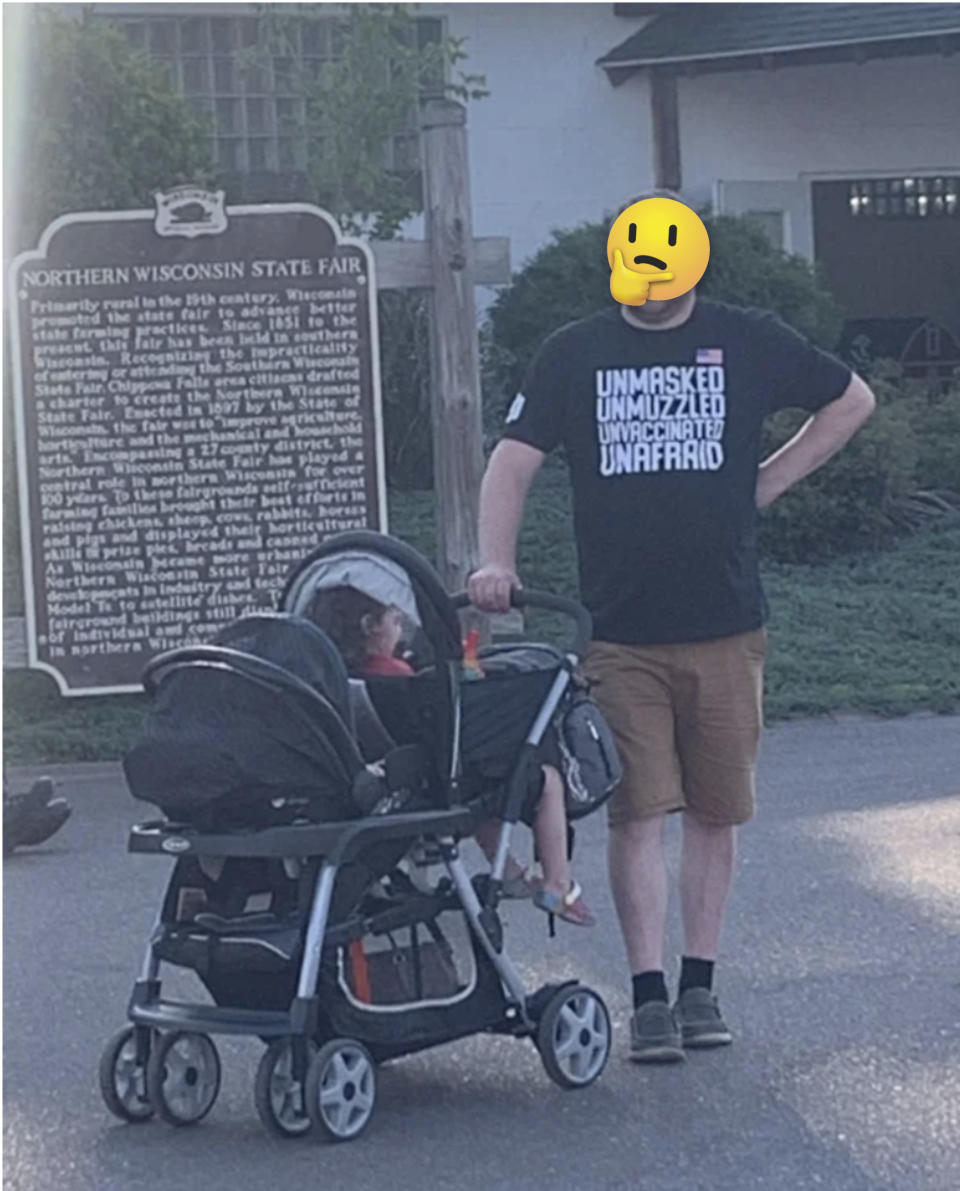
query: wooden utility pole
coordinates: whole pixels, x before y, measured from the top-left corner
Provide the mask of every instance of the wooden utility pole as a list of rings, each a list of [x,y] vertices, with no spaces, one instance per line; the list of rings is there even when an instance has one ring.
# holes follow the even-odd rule
[[[653,134],[654,181],[656,187],[680,191],[682,184],[682,174],[679,129],[677,81],[676,73],[668,69],[653,69],[651,76],[651,110]]]
[[[425,229],[432,264],[431,385],[435,488],[437,507],[437,568],[448,591],[461,590],[478,559],[477,512],[483,468],[482,427],[478,339],[475,298],[474,246],[470,198],[465,108],[454,100],[427,100],[421,112]]]

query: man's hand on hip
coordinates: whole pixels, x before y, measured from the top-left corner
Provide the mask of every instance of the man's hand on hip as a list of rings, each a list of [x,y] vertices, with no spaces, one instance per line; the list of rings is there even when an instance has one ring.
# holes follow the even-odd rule
[[[504,612],[510,608],[511,591],[521,586],[519,578],[514,570],[505,566],[494,564],[488,564],[477,570],[468,579],[467,590],[473,604],[486,612]]]
[[[862,379],[854,373],[843,394],[817,411],[791,439],[759,466],[756,490],[756,504],[761,510],[821,466],[839,450],[870,417],[877,403],[873,393]]]

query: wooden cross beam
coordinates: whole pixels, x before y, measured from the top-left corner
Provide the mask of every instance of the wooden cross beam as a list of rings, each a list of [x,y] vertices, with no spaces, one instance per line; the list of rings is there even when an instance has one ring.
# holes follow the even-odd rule
[[[434,283],[430,244],[426,241],[371,241],[370,245],[375,259],[378,289],[433,288]],[[485,237],[473,239],[474,259],[473,284],[478,285],[500,285],[510,281],[509,239],[505,237]]]

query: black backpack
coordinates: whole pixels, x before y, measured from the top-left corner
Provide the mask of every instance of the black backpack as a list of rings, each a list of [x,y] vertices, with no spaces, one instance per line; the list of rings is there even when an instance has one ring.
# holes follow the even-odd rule
[[[566,792],[567,819],[573,820],[583,817],[598,808],[611,796],[622,778],[623,772],[611,729],[599,707],[582,686],[573,686],[559,711],[555,725]]]

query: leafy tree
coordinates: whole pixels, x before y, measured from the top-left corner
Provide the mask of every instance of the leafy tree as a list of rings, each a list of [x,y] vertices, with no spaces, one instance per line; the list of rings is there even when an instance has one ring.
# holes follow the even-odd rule
[[[286,6],[265,5],[261,9],[261,47],[253,55],[268,53],[291,64],[288,86],[305,101],[305,128],[294,124],[286,131],[301,138],[306,158],[306,179],[313,200],[335,215],[343,228],[385,239],[396,235],[402,223],[423,207],[416,185],[418,162],[416,120],[419,100],[432,96],[448,96],[466,100],[487,94],[482,76],[458,70],[466,56],[461,38],[448,37],[433,41],[421,39],[414,9],[404,4],[358,4],[346,6],[333,24],[333,53],[316,71],[298,49],[298,42],[321,41],[325,26],[331,23],[329,4],[300,4],[293,15]],[[396,137],[409,149],[408,161],[390,165],[389,144]]]
[[[190,103],[175,93],[161,64],[131,46],[124,34],[84,6],[19,6],[15,19],[5,10],[5,46],[6,246],[8,259],[21,250],[35,247],[44,228],[59,215],[75,211],[150,207],[154,190],[187,181],[208,182],[212,176],[204,120]],[[9,394],[9,352],[4,373],[4,524],[5,596],[14,608],[20,607],[17,502]]]
[[[183,182],[207,182],[212,178],[204,117],[173,89],[163,66],[130,45],[123,33],[85,7],[40,5],[24,9],[19,36],[7,37],[5,91],[8,209],[16,209],[15,228],[8,227],[8,245],[20,249],[34,246],[42,229],[56,217],[70,211],[150,207],[152,191]]]
[[[418,25],[416,8],[408,5],[360,4],[346,6],[333,18],[328,4],[302,4],[294,6],[261,6],[257,46],[245,52],[249,65],[264,64],[268,57],[284,63],[286,93],[299,96],[305,110],[302,124],[293,119],[280,132],[298,142],[304,167],[305,197],[332,213],[344,230],[384,240],[397,236],[403,223],[423,208],[419,184],[419,104],[428,97],[450,97],[465,101],[487,95],[484,77],[460,70],[466,58],[462,38],[425,39]],[[393,487],[428,488],[434,483],[429,385],[429,297],[422,291],[383,292],[379,299],[382,390],[388,479]],[[391,160],[391,144],[406,147],[406,160]],[[316,50],[327,50],[330,56],[321,61]]]

